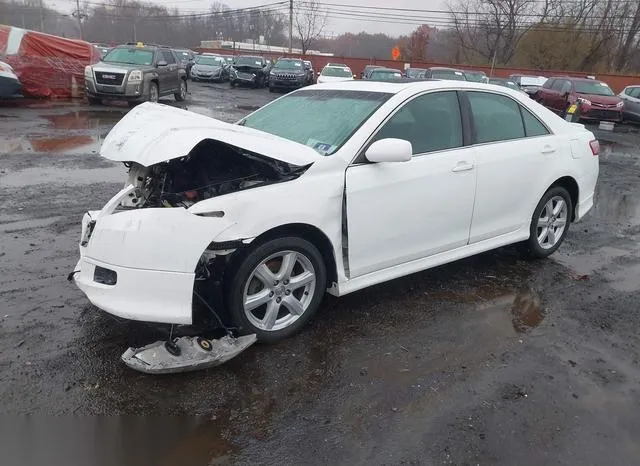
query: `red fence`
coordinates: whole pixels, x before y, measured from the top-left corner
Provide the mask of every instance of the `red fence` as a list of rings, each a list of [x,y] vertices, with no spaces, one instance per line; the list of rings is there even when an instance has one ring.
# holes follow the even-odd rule
[[[555,76],[564,76],[568,75],[582,77],[590,75],[595,75],[597,79],[607,82],[614,91],[619,92],[626,86],[634,84],[640,84],[640,76],[636,75],[606,74],[549,70],[544,71],[521,68],[502,68],[493,69],[493,75],[499,77],[507,77],[512,74],[541,75],[548,77]],[[351,68],[355,75],[359,75],[366,65],[372,64],[399,69],[403,68],[406,62],[380,59],[353,58],[333,56],[306,55],[301,57],[312,62],[315,70],[319,72],[328,62],[345,64]],[[424,68],[435,66],[448,66],[463,69],[484,71],[487,75],[491,75],[491,68],[487,66],[455,65],[446,65],[438,63],[420,62],[412,62],[411,67]],[[232,53],[232,50],[196,49],[201,52],[228,54]],[[255,53],[259,55],[275,59],[284,55],[280,53]],[[247,50],[238,53],[251,54]]]

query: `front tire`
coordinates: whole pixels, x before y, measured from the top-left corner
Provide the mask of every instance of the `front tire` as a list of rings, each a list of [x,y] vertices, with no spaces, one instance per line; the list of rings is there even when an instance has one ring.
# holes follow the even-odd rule
[[[311,243],[299,237],[284,237],[267,241],[251,250],[233,270],[227,281],[227,303],[231,319],[242,335],[256,333],[259,342],[275,342],[297,333],[315,314],[325,294],[327,278],[325,262],[317,248]]]
[[[549,256],[558,249],[564,240],[569,229],[573,211],[573,206],[571,197],[566,189],[560,186],[556,186],[549,189],[543,196],[533,213],[530,229],[530,238],[525,242],[527,255],[533,258],[545,258]]]

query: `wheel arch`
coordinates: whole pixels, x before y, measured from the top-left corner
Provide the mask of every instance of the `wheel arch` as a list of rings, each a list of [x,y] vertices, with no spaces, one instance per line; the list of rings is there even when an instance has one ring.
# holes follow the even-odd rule
[[[571,220],[574,221],[578,203],[579,201],[579,187],[577,181],[573,177],[569,176],[564,176],[554,181],[548,189],[555,187],[562,187],[567,190],[571,197],[572,205]]]
[[[327,284],[329,288],[332,282],[337,282],[337,265],[333,246],[327,235],[317,227],[306,223],[292,223],[275,227],[264,232],[255,238],[250,244],[250,246],[258,245],[275,238],[286,236],[296,236],[311,242],[320,252],[325,262],[327,277]]]

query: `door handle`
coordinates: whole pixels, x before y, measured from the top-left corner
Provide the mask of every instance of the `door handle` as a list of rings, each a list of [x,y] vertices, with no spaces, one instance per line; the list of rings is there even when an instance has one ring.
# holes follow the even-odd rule
[[[556,149],[550,146],[545,146],[541,152],[543,154],[550,154],[555,153]]]
[[[452,172],[459,172],[471,170],[475,167],[472,163],[464,162],[459,162],[456,166],[452,168]]]

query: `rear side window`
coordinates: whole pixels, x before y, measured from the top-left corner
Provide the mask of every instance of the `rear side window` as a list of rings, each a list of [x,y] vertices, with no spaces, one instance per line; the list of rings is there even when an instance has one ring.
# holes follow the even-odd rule
[[[552,89],[553,86],[556,80],[554,79],[548,79],[543,85],[542,87],[546,89]]]
[[[565,81],[560,79],[556,79],[553,83],[551,89],[560,92],[565,82]]]
[[[640,87],[630,87],[625,90],[625,94],[626,94],[632,97],[637,98],[640,96]]]
[[[527,137],[531,137],[547,135],[550,133],[545,126],[530,112],[524,107],[520,106],[520,108],[524,125],[525,131]]]
[[[526,135],[522,117],[520,111],[520,105],[513,100],[503,95],[483,92],[467,92],[468,96],[476,132],[476,143],[484,143],[524,138]]]
[[[163,59],[168,63],[166,64],[174,64],[177,62],[176,61],[173,54],[170,50],[162,50],[162,55]]]

